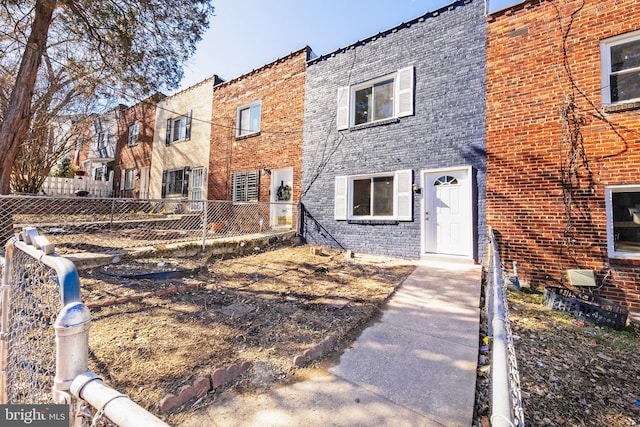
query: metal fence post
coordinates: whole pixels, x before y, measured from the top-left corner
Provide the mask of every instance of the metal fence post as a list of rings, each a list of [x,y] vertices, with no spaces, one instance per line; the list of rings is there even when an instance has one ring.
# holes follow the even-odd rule
[[[56,337],[56,371],[54,379],[53,396],[55,402],[61,404],[70,402],[68,391],[74,378],[88,370],[88,337],[91,318],[89,310],[82,302],[75,302],[66,305],[60,312],[54,325]]]
[[[202,205],[203,211],[203,221],[202,225],[203,229],[202,250],[205,251],[206,247],[206,242],[208,231],[208,210],[209,208],[208,201],[203,201],[203,207]]]
[[[0,290],[0,376],[0,403],[4,404],[8,403],[7,385],[8,355],[8,335],[9,311],[8,307],[9,287],[9,276],[10,260],[12,259],[14,248],[11,241],[6,244],[3,270],[2,283]]]

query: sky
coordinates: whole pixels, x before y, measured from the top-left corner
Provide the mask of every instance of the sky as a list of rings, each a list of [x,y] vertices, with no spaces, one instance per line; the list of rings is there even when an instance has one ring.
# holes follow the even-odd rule
[[[274,0],[212,0],[216,14],[211,18],[210,27],[198,45],[196,53],[184,67],[185,76],[178,90],[182,90],[216,74],[226,81],[261,67],[308,45],[316,55],[323,55],[361,40],[453,2],[453,0]],[[495,11],[517,3],[522,0],[490,0],[489,11]]]

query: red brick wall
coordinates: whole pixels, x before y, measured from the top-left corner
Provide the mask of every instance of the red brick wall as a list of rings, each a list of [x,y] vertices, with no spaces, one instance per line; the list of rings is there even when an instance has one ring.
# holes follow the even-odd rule
[[[116,194],[122,197],[139,197],[140,185],[140,178],[136,179],[134,190],[129,190],[125,191],[121,186],[121,176],[123,170],[132,169],[138,169],[139,172],[145,166],[150,167],[154,134],[156,114],[156,103],[165,96],[158,94],[122,111],[119,116],[117,145],[116,148],[116,163],[114,169],[114,187],[116,190]],[[137,145],[128,148],[129,127],[136,123],[139,125],[139,135]]]
[[[270,175],[262,173],[263,169],[276,169],[293,166],[293,189],[292,200],[296,201],[300,199],[302,152],[302,137],[304,106],[304,91],[307,47],[240,77],[214,87],[213,94],[213,110],[209,167],[208,198],[216,200],[231,200],[231,181],[233,173],[254,170],[261,170],[259,202],[269,202]],[[256,101],[261,101],[261,133],[243,138],[235,138],[236,114],[237,108]]]
[[[605,284],[598,292],[603,296],[623,303],[635,311],[640,311],[640,262],[608,259],[604,186],[615,184],[640,184],[640,152],[637,148],[640,137],[640,110],[612,113],[603,113],[600,88],[600,40],[640,29],[640,11],[635,0],[587,0],[580,10],[581,0],[545,0],[527,2],[488,16],[487,81],[487,223],[498,232],[504,262],[519,261],[521,278],[536,286],[557,285],[569,268],[593,269],[596,273],[598,285],[606,275]],[[567,111],[574,120],[564,121],[561,111]],[[562,34],[568,35],[564,44]]]

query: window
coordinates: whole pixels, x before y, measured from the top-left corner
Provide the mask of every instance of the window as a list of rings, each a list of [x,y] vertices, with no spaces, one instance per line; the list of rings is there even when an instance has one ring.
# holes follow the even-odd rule
[[[258,202],[259,196],[259,170],[253,170],[255,171],[239,172],[234,173],[232,177],[232,200],[235,202]]]
[[[182,169],[167,170],[163,171],[162,182],[162,197],[177,196],[188,196],[188,187],[190,167],[186,167]]]
[[[354,124],[357,125],[393,117],[393,113],[394,105],[393,101],[394,79],[389,79],[363,88],[354,90],[355,100],[355,109]]]
[[[640,31],[639,31],[615,37],[601,42],[601,74],[602,96],[603,104],[606,105],[624,102],[640,101]]]
[[[108,139],[108,134],[106,131],[102,131],[98,134],[97,139],[97,143],[98,157],[101,158],[108,158],[109,156],[107,145],[109,138]]]
[[[385,173],[353,176],[337,176],[335,184],[335,201],[334,212],[336,220],[365,220],[369,219],[398,220],[408,221],[412,220],[413,199],[412,194],[412,169]]]
[[[139,126],[138,124],[134,124],[129,127],[128,142],[128,147],[132,147],[138,144],[139,134]]]
[[[626,185],[622,186],[610,186],[605,188],[607,221],[607,230],[608,252],[610,258],[640,258],[640,185]]]
[[[337,125],[339,130],[360,125],[401,117],[412,115],[413,110],[414,72],[413,67],[408,67],[400,70],[395,73],[359,84],[347,87],[342,87],[338,89]]]
[[[375,177],[353,180],[352,214],[354,217],[359,216],[393,216],[393,194],[394,176],[383,176],[381,177]]]
[[[95,181],[103,181],[105,177],[105,175],[104,166],[99,166],[94,169],[94,173],[93,177]]]
[[[238,108],[237,113],[237,122],[236,137],[243,136],[259,132],[260,128],[261,102],[257,102],[249,105]]]
[[[190,140],[191,135],[192,113],[190,109],[186,115],[175,118],[168,118],[167,121],[166,128],[165,145],[168,146],[173,142],[185,140]]]
[[[135,169],[127,169],[125,172],[124,186],[124,190],[131,190],[135,188],[135,182],[136,176],[138,171]]]

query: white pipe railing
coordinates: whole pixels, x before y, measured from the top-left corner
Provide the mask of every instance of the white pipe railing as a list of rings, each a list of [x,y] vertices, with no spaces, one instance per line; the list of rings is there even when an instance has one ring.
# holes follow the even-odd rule
[[[487,301],[489,317],[489,335],[492,339],[492,407],[491,424],[495,427],[524,427],[524,421],[522,405],[520,394],[519,378],[509,323],[509,317],[500,257],[493,230],[489,229],[489,239],[491,246],[489,253],[490,259],[489,267],[491,279],[488,284],[490,297]]]
[[[74,397],[85,401],[99,410],[95,417],[99,417],[103,415],[120,427],[141,427],[168,426],[168,425],[129,399],[126,395],[122,394],[103,383],[101,378],[90,372],[87,372],[75,378],[71,385],[70,391]]]

